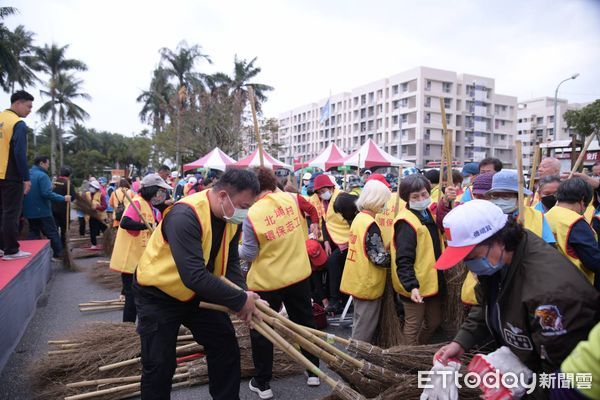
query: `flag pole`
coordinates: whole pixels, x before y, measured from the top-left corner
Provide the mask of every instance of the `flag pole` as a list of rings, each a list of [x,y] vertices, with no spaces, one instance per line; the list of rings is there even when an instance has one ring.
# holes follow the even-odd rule
[[[259,154],[260,166],[262,167],[264,166],[264,162],[263,147],[260,133],[257,118],[255,100],[253,87],[251,85],[247,85],[248,98],[251,108],[253,120],[254,129],[256,137],[257,143],[257,147]]]

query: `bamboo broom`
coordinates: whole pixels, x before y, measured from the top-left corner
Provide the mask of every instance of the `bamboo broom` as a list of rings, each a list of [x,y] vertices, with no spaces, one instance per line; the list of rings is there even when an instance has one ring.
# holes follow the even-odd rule
[[[133,201],[127,192],[128,191],[124,191],[125,196],[129,202],[130,206],[131,205],[147,228],[151,233],[154,232],[154,228],[150,225],[143,215],[140,210],[137,206]]]
[[[260,166],[263,167],[264,165],[264,161],[263,146],[262,142],[258,123],[257,118],[256,106],[255,101],[254,90],[251,85],[247,85],[248,99],[251,107],[253,122],[254,129],[257,142],[257,147],[259,154]]]
[[[534,155],[533,157],[531,170],[529,186],[529,190],[533,192],[535,187],[535,179],[537,172],[538,165],[540,156],[540,149],[539,144],[536,144],[534,150]],[[532,199],[533,201],[533,197],[532,195]]]
[[[517,157],[517,163],[518,185],[518,211],[519,213],[518,218],[518,222],[523,225],[524,221],[524,186],[522,164],[522,143],[520,139],[515,142]]]
[[[65,220],[66,231],[62,233],[65,239],[63,254],[63,263],[66,268],[72,271],[76,271],[80,269],[75,263],[72,257],[71,251],[69,247],[70,235],[70,201],[66,203],[66,222]],[[67,196],[70,196],[70,191],[71,183],[69,178],[67,178],[66,186],[67,184],[66,192]]]
[[[581,151],[577,159],[575,164],[571,170],[569,175],[568,178],[572,178],[574,174],[579,168],[584,159],[588,149],[595,136],[596,135],[591,135],[586,138],[586,140],[584,146]]]

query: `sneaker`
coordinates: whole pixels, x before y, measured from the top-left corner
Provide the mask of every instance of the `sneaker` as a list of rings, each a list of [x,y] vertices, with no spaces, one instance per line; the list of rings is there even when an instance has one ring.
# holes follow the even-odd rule
[[[256,378],[252,378],[249,382],[249,389],[253,392],[257,393],[260,399],[270,399],[273,397],[273,393],[270,387],[269,383],[260,384],[254,379]]]
[[[309,376],[307,380],[307,385],[313,387],[320,386],[320,378],[316,376]]]
[[[3,255],[2,260],[7,261],[15,260],[20,259],[27,258],[31,256],[31,253],[20,250],[17,253],[8,255],[7,254]]]
[[[90,250],[98,250],[98,247],[95,245],[91,245],[89,249]]]

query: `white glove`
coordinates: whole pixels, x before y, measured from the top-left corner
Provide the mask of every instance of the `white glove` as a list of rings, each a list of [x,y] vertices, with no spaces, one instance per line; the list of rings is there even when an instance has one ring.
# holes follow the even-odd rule
[[[455,383],[455,373],[459,371],[460,367],[460,363],[453,361],[449,361],[447,365],[444,365],[440,362],[436,360],[429,376],[431,378],[430,383],[431,387],[424,389],[420,397],[420,400],[458,400],[458,388]],[[453,373],[448,373],[442,374],[441,371],[450,371]]]
[[[503,346],[491,353],[483,356],[487,361],[503,375],[507,373],[515,374],[520,383],[523,378],[525,382],[529,382],[532,378],[533,372],[523,364],[515,354],[506,346]],[[521,386],[509,388],[513,395],[513,399],[520,399],[526,392],[527,388]]]

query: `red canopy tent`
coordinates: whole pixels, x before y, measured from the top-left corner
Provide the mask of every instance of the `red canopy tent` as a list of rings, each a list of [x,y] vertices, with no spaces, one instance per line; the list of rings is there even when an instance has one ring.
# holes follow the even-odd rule
[[[195,161],[184,165],[183,171],[191,170],[199,168],[206,168],[215,169],[223,171],[228,167],[234,165],[236,161],[218,148],[219,147],[215,147],[212,151]]]
[[[256,167],[260,166],[260,157],[257,149],[251,153],[251,154],[235,163],[233,166],[243,168]],[[276,159],[263,150],[264,166],[273,170],[278,169],[286,169],[293,172],[293,167]]]
[[[329,146],[322,151],[317,157],[308,163],[308,166],[313,167],[319,168],[324,171],[326,171],[334,167],[338,167],[344,165],[344,160],[347,156],[335,143],[331,142]]]
[[[377,146],[372,139],[368,139],[357,151],[345,158],[343,165],[354,166],[360,168],[388,167],[392,166],[413,167],[414,163],[402,160],[389,154]]]

